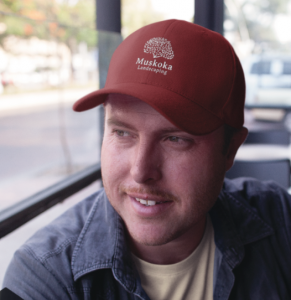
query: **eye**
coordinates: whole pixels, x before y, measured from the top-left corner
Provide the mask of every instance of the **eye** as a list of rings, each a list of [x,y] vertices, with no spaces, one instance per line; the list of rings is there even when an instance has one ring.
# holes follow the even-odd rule
[[[116,135],[122,137],[127,136],[130,134],[128,132],[121,130],[114,130],[114,132]]]
[[[174,146],[172,147],[177,147],[181,148],[181,147],[185,148],[190,147],[193,145],[193,140],[191,139],[186,138],[182,137],[174,136],[169,136],[165,139],[171,144],[168,144]]]
[[[168,140],[172,142],[178,142],[182,140],[181,138],[175,136],[172,136],[168,137]]]

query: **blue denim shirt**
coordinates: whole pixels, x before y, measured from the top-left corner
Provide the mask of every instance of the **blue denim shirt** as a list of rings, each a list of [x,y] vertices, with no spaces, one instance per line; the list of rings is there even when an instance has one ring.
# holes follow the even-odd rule
[[[139,276],[131,259],[130,252],[127,246],[123,221],[109,203],[104,190],[100,190],[68,211],[49,225],[39,231],[16,252],[5,276],[3,288],[7,287],[25,300],[62,299],[122,299],[139,299],[150,300],[141,286]],[[209,213],[214,227],[216,248],[214,274],[214,299],[235,299],[239,300],[252,299],[291,299],[291,220],[291,205],[290,197],[284,190],[272,183],[261,183],[255,180],[236,179],[232,181],[226,180],[216,203]]]

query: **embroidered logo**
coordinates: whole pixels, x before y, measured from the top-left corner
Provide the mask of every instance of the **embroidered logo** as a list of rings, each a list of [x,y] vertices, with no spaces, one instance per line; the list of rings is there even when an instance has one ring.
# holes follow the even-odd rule
[[[174,53],[172,49],[171,43],[167,39],[159,37],[155,37],[146,42],[144,46],[144,52],[146,53],[153,54],[153,58],[157,58],[162,57],[166,59],[171,59],[174,57]]]

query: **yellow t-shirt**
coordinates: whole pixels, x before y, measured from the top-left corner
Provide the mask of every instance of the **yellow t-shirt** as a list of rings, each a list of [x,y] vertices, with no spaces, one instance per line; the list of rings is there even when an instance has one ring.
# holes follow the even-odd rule
[[[213,274],[215,247],[214,238],[214,232],[210,218],[208,215],[206,228],[201,242],[191,255],[179,263],[168,265],[159,265],[146,262],[133,255],[132,256],[141,279],[142,286],[150,298],[152,300],[202,300],[213,300]]]

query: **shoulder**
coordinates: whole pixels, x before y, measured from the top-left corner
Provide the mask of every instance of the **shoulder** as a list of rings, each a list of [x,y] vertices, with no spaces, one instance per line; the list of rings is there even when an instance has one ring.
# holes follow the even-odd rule
[[[21,248],[16,251],[5,275],[3,287],[7,287],[18,295],[30,299],[41,299],[69,299],[68,290],[68,286],[73,285],[72,268],[72,259],[80,237],[89,225],[98,210],[102,210],[102,204],[105,198],[105,193],[102,189],[82,201],[67,211],[47,226],[41,229],[26,242]],[[98,226],[95,219],[94,226]]]
[[[268,224],[275,229],[284,227],[290,230],[291,204],[291,197],[286,190],[272,181],[266,181],[262,182],[252,178],[238,178],[233,180],[225,179],[222,191],[224,198],[228,198],[228,205],[231,207],[244,207],[264,220]]]
[[[232,292],[233,298],[246,299],[251,295],[255,298],[266,299],[289,299],[290,289],[290,278],[291,224],[290,220],[291,212],[291,205],[290,196],[287,191],[271,181],[261,182],[257,180],[249,178],[238,178],[233,180],[225,180],[221,193],[217,202],[215,225],[217,239],[216,240],[219,249],[224,256],[226,262],[235,266],[235,284]]]
[[[271,194],[275,193],[279,190],[283,192],[284,193],[288,194],[286,190],[271,180],[269,181],[260,181],[254,178],[242,177],[234,179],[229,179],[225,178],[223,188],[225,191],[234,195],[240,195],[248,198],[251,197],[256,196],[261,193],[270,195]]]
[[[225,179],[222,191],[227,194],[235,198],[241,202],[248,203],[250,206],[259,208],[261,207],[266,207],[274,205],[290,205],[291,196],[285,189],[278,185],[273,181],[260,181],[253,178],[247,178],[244,177],[231,180]]]
[[[26,242],[23,247],[30,251],[40,260],[45,260],[47,257],[59,252],[64,248],[72,247],[73,248],[81,232],[88,222],[90,222],[90,216],[94,211],[99,202],[103,199],[104,193],[102,189],[78,203],[48,225],[41,229]]]

